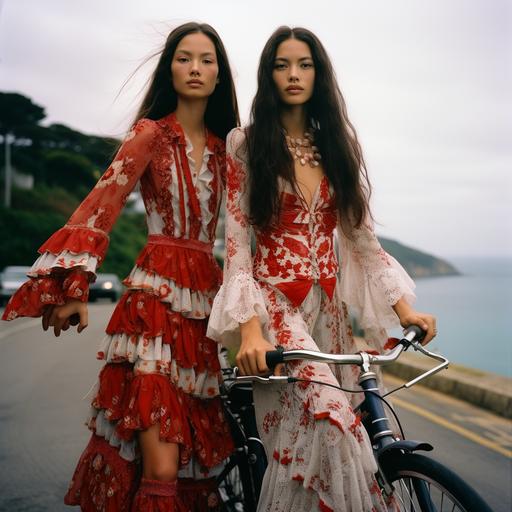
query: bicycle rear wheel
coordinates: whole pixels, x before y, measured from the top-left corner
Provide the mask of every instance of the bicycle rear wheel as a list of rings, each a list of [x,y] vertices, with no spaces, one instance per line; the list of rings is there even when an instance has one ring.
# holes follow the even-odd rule
[[[436,461],[422,455],[398,452],[386,455],[380,463],[382,469],[389,483],[392,483],[395,490],[393,495],[401,512],[493,512],[490,508],[473,489],[452,471]]]

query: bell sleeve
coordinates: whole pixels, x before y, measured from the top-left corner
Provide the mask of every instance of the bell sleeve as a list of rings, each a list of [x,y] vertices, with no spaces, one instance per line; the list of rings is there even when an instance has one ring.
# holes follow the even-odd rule
[[[88,298],[89,283],[95,279],[97,269],[104,259],[109,243],[109,233],[135,185],[149,164],[155,147],[156,127],[154,121],[143,119],[136,123],[127,136],[111,164],[92,190],[72,215],[67,224],[52,235],[38,250],[40,255],[27,274],[29,278],[14,294],[7,305],[2,319],[9,320],[22,316],[31,317],[42,316],[45,306],[63,304],[71,298],[86,302]]]
[[[338,223],[338,234],[341,257],[341,271],[340,282],[341,298],[354,312],[362,328],[371,332],[375,332],[390,328],[399,327],[399,319],[392,307],[402,298],[412,305],[416,297],[414,293],[415,284],[400,264],[381,247],[370,222],[364,222],[360,227],[354,230],[350,239],[346,237]]]
[[[253,275],[253,269],[251,250],[251,226],[249,222],[247,179],[247,160],[245,152],[245,137],[242,129],[236,128],[228,134],[226,145],[227,155],[227,172],[226,187],[227,191],[225,229],[226,260],[225,262],[223,283],[214,301],[210,316],[207,335],[213,339],[228,344],[239,340],[239,326],[257,315],[263,327],[268,321],[268,315],[261,290]]]

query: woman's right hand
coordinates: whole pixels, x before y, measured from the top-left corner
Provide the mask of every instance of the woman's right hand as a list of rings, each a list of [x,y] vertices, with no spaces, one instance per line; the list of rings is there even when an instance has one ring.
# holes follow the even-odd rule
[[[50,327],[53,327],[55,336],[60,336],[61,331],[65,331],[72,325],[78,325],[77,330],[78,333],[82,332],[88,325],[88,311],[87,304],[76,299],[71,299],[63,305],[52,305],[47,307],[43,313],[42,322],[42,326],[45,331]]]
[[[266,360],[265,356],[268,351],[275,350],[275,347],[269,342],[261,336],[257,337],[246,338],[242,342],[236,357],[236,362],[241,374],[244,375],[253,375],[268,374],[270,371],[266,364]]]
[[[236,363],[242,375],[253,375],[266,374],[270,371],[266,364],[265,356],[266,352],[276,349],[275,347],[263,337],[260,322],[258,317],[254,317],[240,326],[242,342],[236,357]]]

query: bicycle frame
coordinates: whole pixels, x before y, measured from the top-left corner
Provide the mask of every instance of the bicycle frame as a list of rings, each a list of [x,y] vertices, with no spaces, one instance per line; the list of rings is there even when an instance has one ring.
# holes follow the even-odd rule
[[[361,367],[361,373],[358,382],[366,399],[355,409],[362,414],[362,422],[370,438],[379,469],[377,476],[380,486],[387,495],[392,495],[393,487],[387,481],[384,473],[381,469],[381,462],[386,455],[393,451],[412,452],[420,450],[431,451],[434,447],[426,442],[395,438],[390,426],[389,419],[384,409],[382,397],[378,386],[376,373],[370,370],[371,365],[386,366],[396,361],[403,351],[411,347],[427,356],[440,362],[439,365],[427,371],[403,385],[399,389],[411,387],[426,378],[448,367],[449,361],[444,357],[426,350],[419,342],[414,342],[415,338],[420,338],[422,330],[412,325],[406,332],[403,339],[386,355],[375,355],[364,352],[348,355],[326,354],[320,352],[305,350],[275,351],[267,360],[268,367],[273,366],[279,363],[294,360],[307,360],[333,364],[346,364],[357,365]],[[248,382],[258,382],[263,384],[288,383],[293,383],[295,379],[285,376],[238,376],[235,367],[235,378],[232,385]],[[423,483],[415,484],[416,491],[421,501],[429,507],[430,499],[426,488]]]

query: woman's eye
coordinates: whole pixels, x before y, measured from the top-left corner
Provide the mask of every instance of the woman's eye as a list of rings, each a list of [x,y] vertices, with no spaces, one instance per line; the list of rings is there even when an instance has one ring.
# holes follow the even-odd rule
[[[184,57],[178,57],[177,60],[178,62],[183,63],[187,62],[188,60],[188,58]]]
[[[313,67],[313,63],[302,63],[302,68],[304,69],[308,69]]]
[[[286,65],[283,63],[276,63],[274,67],[274,69],[278,70],[282,70],[286,68]]]
[[[208,64],[212,64],[213,62],[214,61],[210,59],[207,59],[203,60],[203,63]]]

